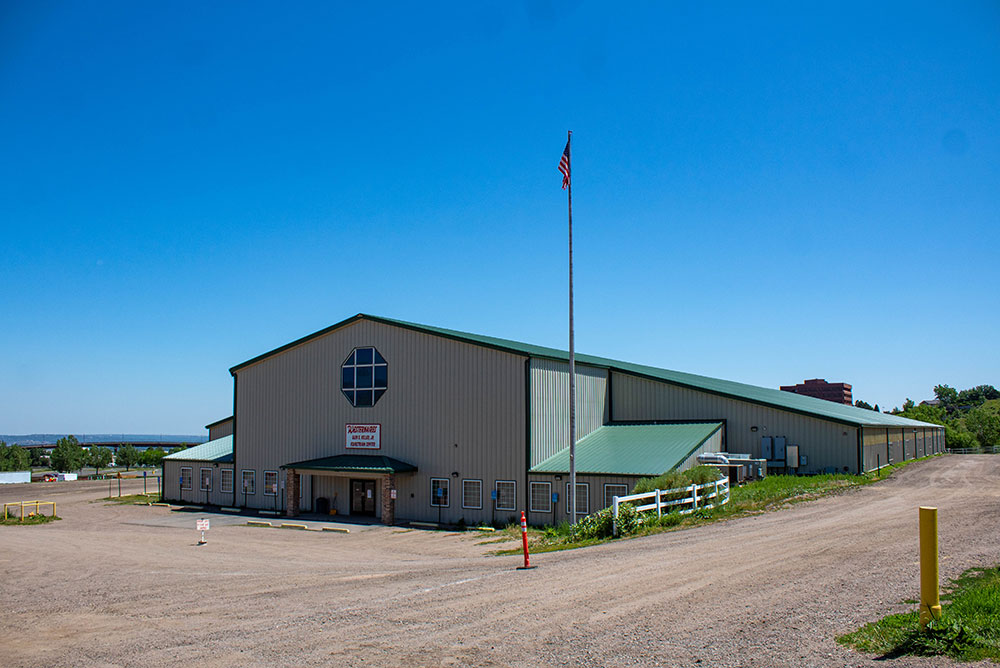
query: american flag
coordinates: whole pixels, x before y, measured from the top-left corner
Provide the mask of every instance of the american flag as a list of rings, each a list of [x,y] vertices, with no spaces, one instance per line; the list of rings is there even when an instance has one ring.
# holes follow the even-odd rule
[[[562,189],[566,189],[570,184],[570,142],[568,140],[565,148],[560,160],[558,168],[563,175]]]

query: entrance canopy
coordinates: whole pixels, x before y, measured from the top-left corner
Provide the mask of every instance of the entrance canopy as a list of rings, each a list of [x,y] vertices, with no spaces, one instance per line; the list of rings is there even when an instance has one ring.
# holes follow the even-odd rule
[[[333,456],[286,464],[280,467],[284,469],[294,469],[298,471],[316,471],[358,473],[373,473],[386,474],[409,473],[417,471],[417,467],[390,457],[381,455],[342,454]]]

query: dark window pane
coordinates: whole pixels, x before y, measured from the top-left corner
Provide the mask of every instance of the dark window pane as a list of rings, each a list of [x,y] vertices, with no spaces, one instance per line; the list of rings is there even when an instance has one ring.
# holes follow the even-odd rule
[[[373,406],[373,394],[371,390],[359,390],[356,394],[356,400],[355,405],[359,407],[368,407]]]
[[[375,350],[374,353],[375,363],[378,364],[383,364],[387,362],[385,360],[377,350]]]
[[[355,387],[354,371],[355,371],[354,367],[346,367],[342,369],[342,389],[351,389]]]
[[[385,390],[375,390],[374,393],[374,401],[377,402],[381,396],[385,393]]]
[[[355,392],[346,390],[345,389],[344,394],[348,399],[353,406],[355,403]]]
[[[356,350],[356,364],[372,364],[374,348],[360,348]]]
[[[370,366],[360,366],[355,368],[357,373],[356,382],[356,388],[372,388],[373,372],[373,368]]]
[[[380,387],[384,388],[387,387],[387,366],[374,366],[374,385],[376,388]]]
[[[352,352],[344,363],[344,365],[354,365],[355,363],[355,352],[352,351]]]

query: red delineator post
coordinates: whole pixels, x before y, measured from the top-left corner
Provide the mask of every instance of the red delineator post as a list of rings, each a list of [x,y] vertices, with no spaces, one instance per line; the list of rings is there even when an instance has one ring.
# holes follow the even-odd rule
[[[522,541],[524,558],[524,564],[522,567],[518,567],[518,570],[531,569],[535,567],[530,566],[529,559],[527,531],[525,512],[522,510],[521,515]]]

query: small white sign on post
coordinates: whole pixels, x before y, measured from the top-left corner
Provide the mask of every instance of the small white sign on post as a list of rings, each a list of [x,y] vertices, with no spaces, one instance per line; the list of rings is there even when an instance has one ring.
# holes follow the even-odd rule
[[[346,440],[345,447],[351,449],[380,449],[380,424],[346,424]]]
[[[199,542],[199,545],[205,544],[208,541],[206,541],[204,532],[210,529],[210,521],[207,519],[197,519],[196,522],[196,530],[201,531],[201,538]]]

